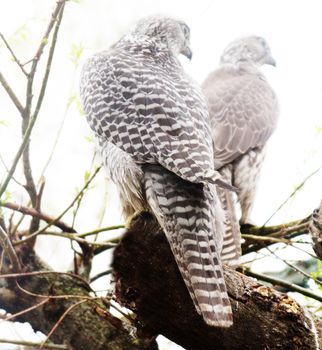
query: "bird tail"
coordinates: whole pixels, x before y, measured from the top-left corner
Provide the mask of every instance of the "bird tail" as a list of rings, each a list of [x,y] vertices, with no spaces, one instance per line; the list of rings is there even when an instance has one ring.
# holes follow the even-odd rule
[[[234,267],[238,266],[240,262],[241,252],[241,241],[240,226],[237,218],[236,207],[236,201],[234,198],[234,193],[224,188],[218,188],[218,194],[223,208],[224,208],[226,216],[226,221],[224,237],[223,241],[223,245],[221,253],[221,261],[229,265]],[[229,167],[224,167],[220,172],[227,183],[231,183],[231,171]]]
[[[147,200],[151,208],[165,232],[179,269],[198,313],[202,315],[208,325],[220,327],[228,327],[232,325],[232,311],[227,293],[219,254],[220,250],[219,243],[221,239],[214,236],[215,228],[220,226],[215,221],[215,198],[211,191],[201,184],[197,184],[186,181],[159,165],[145,165],[143,169],[144,175],[144,182]]]

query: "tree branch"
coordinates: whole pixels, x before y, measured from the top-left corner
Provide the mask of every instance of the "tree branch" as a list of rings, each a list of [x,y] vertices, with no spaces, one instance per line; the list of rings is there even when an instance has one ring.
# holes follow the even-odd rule
[[[0,33],[0,36],[7,48],[11,54],[14,60],[17,64],[23,73],[27,78],[28,74],[19,60],[13,51],[11,47],[6,39],[2,33]]]
[[[12,245],[9,237],[2,227],[0,225],[0,243],[3,249],[8,255],[12,265],[12,271],[17,272],[21,271],[21,265],[19,259],[13,246]]]
[[[197,314],[173,257],[167,240],[153,217],[148,213],[143,213],[132,220],[129,228],[120,244],[115,250],[113,265],[117,299],[124,305],[135,312],[139,321],[142,325],[144,334],[162,334],[187,349],[192,350],[217,349],[223,350],[298,349],[315,349],[322,346],[322,333],[321,322],[314,320],[312,316],[296,302],[288,296],[268,287],[261,285],[256,281],[224,266],[225,279],[233,311],[234,324],[229,330],[206,326],[201,316]]]
[[[13,203],[5,202],[7,203],[0,203],[0,206],[16,211],[23,213],[23,214],[38,218],[48,223],[50,223],[54,222],[53,226],[55,226],[59,228],[64,232],[71,233],[76,233],[76,230],[71,227],[67,224],[60,220],[55,220],[55,218],[37,210],[33,208],[27,207]]]
[[[117,350],[121,349],[134,350],[140,350],[144,349],[153,350],[157,347],[147,347],[130,336],[118,319],[111,315],[108,305],[101,299],[91,297],[91,287],[81,279],[77,279],[67,274],[53,273],[32,251],[22,252],[21,259],[26,270],[35,272],[27,275],[23,274],[14,276],[8,275],[0,276],[0,305],[9,313],[21,313],[14,319],[21,322],[29,322],[34,330],[48,334],[60,318],[65,315],[51,337],[55,343],[64,343],[69,350],[86,350],[90,349],[101,350]],[[36,308],[31,307],[49,297],[50,300]],[[82,299],[87,300],[74,308],[72,312],[66,312]],[[29,312],[24,313],[20,311],[30,308]],[[108,316],[102,316],[102,309]],[[40,269],[42,273],[37,273]]]
[[[3,87],[9,96],[21,115],[23,115],[24,111],[24,108],[16,95],[5,78],[1,72],[0,73],[0,82]]]

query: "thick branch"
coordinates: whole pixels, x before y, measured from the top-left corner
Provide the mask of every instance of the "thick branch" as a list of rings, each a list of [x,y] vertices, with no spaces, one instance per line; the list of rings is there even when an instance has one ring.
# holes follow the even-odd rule
[[[53,342],[66,344],[69,349],[86,350],[90,349],[101,350],[127,350],[156,349],[152,347],[145,347],[141,344],[137,344],[123,327],[121,322],[110,314],[108,307],[101,299],[93,298],[90,294],[91,290],[87,284],[77,277],[73,277],[67,274],[43,273],[36,275],[23,276],[19,278],[0,276],[0,306],[12,314],[30,308],[28,312],[19,315],[16,320],[22,322],[29,322],[35,330],[48,334],[53,328],[57,321],[66,313],[59,325],[50,338]],[[30,271],[50,270],[34,253],[29,252],[24,259],[25,268]],[[48,302],[40,303],[50,296]],[[32,306],[41,303],[39,307],[31,308]],[[66,312],[69,308],[70,312]]]
[[[139,321],[145,326],[145,331],[156,334],[162,334],[187,349],[200,350],[209,349],[228,350],[241,349],[248,350],[271,349],[317,349],[318,341],[322,347],[322,336],[321,323],[314,320],[301,306],[288,296],[260,284],[254,280],[226,267],[225,268],[225,278],[233,310],[234,326],[228,329],[220,329],[207,326],[202,319],[196,312],[172,255],[171,251],[165,237],[157,224],[150,214],[143,213],[133,220],[120,245],[116,248],[114,258],[114,275],[116,282],[117,297],[123,304],[137,313]]]

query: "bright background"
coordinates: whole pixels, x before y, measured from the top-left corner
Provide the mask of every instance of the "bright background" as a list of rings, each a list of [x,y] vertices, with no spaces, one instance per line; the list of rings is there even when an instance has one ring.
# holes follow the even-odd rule
[[[281,114],[277,131],[271,139],[253,214],[253,221],[259,225],[264,223],[290,195],[301,182],[322,165],[322,28],[321,21],[322,5],[320,0],[201,0],[197,1],[177,0],[154,1],[150,0],[81,0],[68,2],[65,12],[46,96],[38,121],[32,135],[31,157],[35,179],[39,178],[53,148],[59,129],[63,126],[53,157],[45,172],[46,184],[42,207],[43,211],[54,216],[60,214],[71,201],[84,182],[84,174],[90,168],[94,151],[94,144],[90,140],[91,134],[84,117],[79,111],[78,80],[82,63],[87,57],[95,52],[106,49],[117,40],[140,18],[150,14],[168,14],[185,20],[191,28],[193,56],[191,63],[183,58],[182,63],[191,76],[201,83],[209,72],[217,67],[222,50],[232,39],[247,34],[254,34],[266,37],[278,67],[263,67],[263,71],[279,97]],[[21,61],[26,61],[32,57],[46,26],[55,2],[54,0],[0,0],[0,31],[9,41]],[[83,232],[102,226],[122,223],[114,187],[100,174],[91,191],[87,194],[76,221],[76,229]],[[286,222],[309,215],[322,199],[322,170],[306,182],[305,186],[271,219],[270,224]],[[9,166],[20,143],[20,116],[0,86],[0,154],[5,164]],[[72,259],[69,242],[57,238],[39,237],[37,244],[38,252],[57,270],[71,269]],[[24,97],[23,77],[12,62],[2,42],[0,48],[0,69],[20,97]],[[0,324],[0,337],[31,337],[29,327]],[[11,200],[26,205],[27,197],[19,186],[12,182],[9,188]],[[279,260],[261,260],[259,269],[277,269],[281,266]],[[108,255],[101,255],[97,260],[95,271],[105,270],[109,259]],[[107,279],[102,279],[97,286],[101,289],[106,289]],[[5,169],[0,161],[0,181],[5,175]],[[23,179],[19,168],[15,178]],[[6,344],[3,349],[16,349]],[[299,253],[298,259],[306,258]],[[39,336],[32,336],[35,341]],[[165,345],[164,349],[171,349]]]

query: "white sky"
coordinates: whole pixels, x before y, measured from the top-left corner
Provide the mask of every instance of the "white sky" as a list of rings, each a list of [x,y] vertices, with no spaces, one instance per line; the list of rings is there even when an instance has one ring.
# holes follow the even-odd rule
[[[184,19],[191,26],[193,57],[192,61],[182,60],[187,71],[200,83],[211,70],[216,68],[222,50],[234,38],[247,34],[256,34],[266,37],[278,67],[264,67],[263,71],[276,91],[280,101],[281,114],[278,129],[271,141],[253,214],[253,222],[262,225],[305,177],[322,165],[322,133],[317,134],[317,127],[322,128],[322,24],[321,20],[322,4],[320,0],[201,0],[197,1],[171,0],[156,1],[148,0],[80,0],[79,4],[71,2],[67,5],[51,76],[46,99],[40,114],[38,123],[33,134],[31,155],[36,179],[48,157],[61,122],[65,114],[67,101],[71,95],[78,93],[78,83],[79,69],[75,70],[70,58],[71,46],[82,44],[85,49],[82,60],[97,51],[106,49],[114,42],[138,19],[146,15],[160,13],[172,15]],[[75,189],[82,186],[85,169],[89,168],[94,147],[84,139],[91,133],[83,117],[79,116],[73,104],[66,114],[66,122],[55,154],[46,174],[46,187],[44,195],[43,210],[53,215],[59,214],[69,203],[75,194]],[[34,53],[37,41],[43,33],[55,1],[49,0],[0,0],[0,31],[9,39],[22,61],[27,61]],[[306,216],[317,206],[322,196],[322,171],[311,179],[300,193],[274,217],[271,223],[278,223]],[[0,121],[7,121],[7,126],[0,125],[0,154],[9,165],[19,145],[20,119],[8,98],[0,87]],[[103,174],[81,209],[80,218],[77,222],[77,228],[83,231],[96,228],[102,205],[106,202]],[[19,97],[23,99],[22,77],[8,58],[8,53],[1,43],[0,50],[0,70],[18,92]],[[51,240],[49,252],[47,239],[39,241],[39,248],[47,247],[45,253],[55,268],[63,269],[71,263],[65,259],[57,259],[57,251],[68,253],[69,243]],[[108,187],[107,213],[102,224],[117,224],[121,222],[115,199],[115,192]],[[10,185],[14,200],[24,203],[26,198],[16,186]],[[6,173],[0,164],[0,181]],[[25,26],[19,35],[15,35],[16,29]],[[27,36],[25,40],[21,38],[21,33]]]

